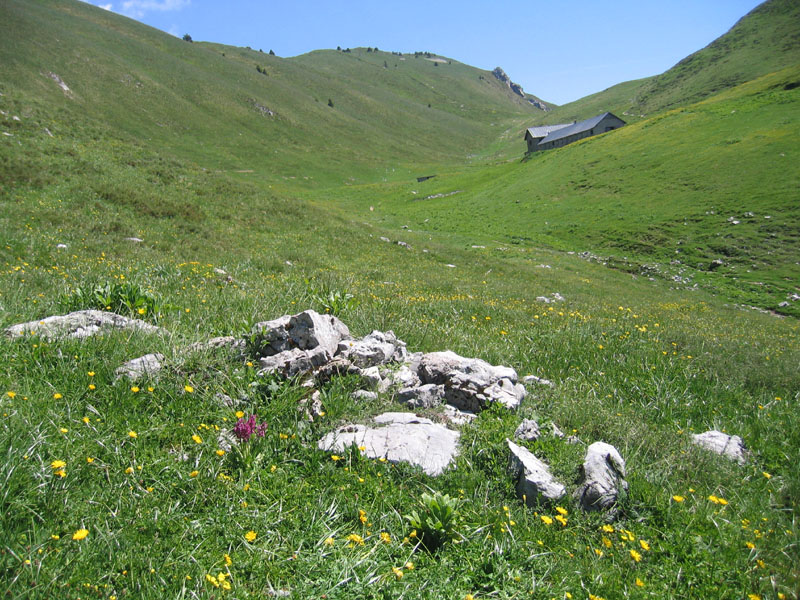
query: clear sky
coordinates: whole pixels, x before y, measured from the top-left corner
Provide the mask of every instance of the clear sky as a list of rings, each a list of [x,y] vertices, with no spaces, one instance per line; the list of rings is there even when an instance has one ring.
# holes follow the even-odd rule
[[[610,3],[593,0],[501,0],[494,2],[471,0],[403,0],[294,0],[272,1],[238,0],[90,0],[94,3],[177,36],[189,33],[195,41],[208,41],[273,51],[280,56],[289,57],[324,48],[371,46],[387,51],[429,51],[487,70],[500,65],[524,90],[552,103],[563,104],[625,81],[658,74],[726,32],[736,21],[760,3],[756,0],[618,0]]]

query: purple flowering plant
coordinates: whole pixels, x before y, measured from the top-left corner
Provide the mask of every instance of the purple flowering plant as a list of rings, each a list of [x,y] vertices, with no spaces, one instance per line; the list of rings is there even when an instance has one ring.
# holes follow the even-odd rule
[[[231,465],[243,475],[258,467],[264,461],[264,452],[259,442],[265,437],[268,426],[266,421],[259,423],[256,415],[252,414],[245,418],[240,418],[234,426],[232,432],[239,442],[234,446],[231,458],[235,464]]]
[[[260,438],[264,438],[268,426],[266,422],[263,422],[257,425],[257,418],[255,414],[251,414],[247,420],[243,418],[239,419],[233,429],[233,432],[236,437],[243,442],[247,442],[254,434]]]

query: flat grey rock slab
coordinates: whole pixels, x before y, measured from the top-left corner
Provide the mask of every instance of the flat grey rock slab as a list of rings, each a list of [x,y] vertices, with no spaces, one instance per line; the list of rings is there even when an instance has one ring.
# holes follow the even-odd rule
[[[61,315],[50,316],[44,319],[15,325],[4,330],[5,336],[12,337],[34,334],[49,340],[61,338],[68,338],[81,339],[101,333],[118,329],[127,329],[149,333],[154,333],[164,331],[162,329],[140,320],[128,318],[114,313],[95,310],[83,310]]]
[[[441,474],[453,461],[457,453],[460,434],[428,419],[419,417],[413,413],[389,412],[376,416],[374,420],[377,426],[373,427],[362,424],[346,425],[324,436],[318,443],[319,450],[341,452],[352,445],[365,448],[362,452],[369,458],[384,458],[393,463],[403,462],[419,466],[429,475],[434,476]]]
[[[699,434],[692,435],[692,443],[720,455],[735,461],[742,465],[747,462],[748,452],[742,440],[739,436],[732,436],[716,430],[712,430]]]
[[[145,377],[153,377],[161,371],[164,357],[161,353],[151,353],[127,362],[115,369],[116,378],[125,377],[131,380],[136,380]]]
[[[517,495],[530,506],[535,506],[540,503],[554,503],[563,498],[566,492],[564,485],[555,480],[549,469],[548,465],[539,459],[527,449],[516,444],[510,440],[506,439],[511,454],[510,459],[510,464],[513,476],[516,480]]]

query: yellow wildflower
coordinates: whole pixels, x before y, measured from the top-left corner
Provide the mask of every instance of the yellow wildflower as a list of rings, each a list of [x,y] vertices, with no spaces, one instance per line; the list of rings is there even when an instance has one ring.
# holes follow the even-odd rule
[[[74,532],[72,536],[73,541],[74,540],[82,540],[86,538],[88,536],[89,532],[86,528],[81,528]]]
[[[673,495],[672,498],[674,501],[679,503],[684,501],[685,499],[686,498],[680,495]]]
[[[644,551],[649,551],[650,549],[649,543],[648,542],[644,540],[640,540],[639,542],[641,547]]]
[[[641,559],[641,554],[635,550],[631,549],[629,552],[631,557],[635,562],[639,562]]]
[[[128,432],[128,436],[133,439],[137,438],[138,436],[137,432],[132,430]]]
[[[224,554],[224,561],[227,567],[232,565],[232,561],[231,557],[227,554]]]
[[[644,587],[645,585],[645,584],[641,579],[637,577],[635,581],[635,585],[638,587]]]
[[[395,575],[397,579],[401,579],[404,575],[403,570],[397,567],[392,567],[392,571]]]
[[[54,469],[60,469],[66,466],[66,462],[62,460],[55,460],[51,463],[51,467]]]
[[[553,520],[552,518],[546,515],[541,515],[540,518],[546,525],[548,525],[552,524]]]
[[[17,394],[13,391],[8,391],[7,394],[8,397],[12,399],[14,399],[16,395]]]
[[[133,386],[130,388],[133,393],[138,393],[140,390],[141,389],[137,386]]]
[[[225,451],[221,449],[217,449],[219,450],[216,450],[216,454],[221,457],[222,456],[225,454]]]
[[[386,532],[380,532],[380,537],[383,542],[388,544],[391,543],[391,535]]]
[[[557,512],[563,516],[564,516],[568,515],[568,511],[565,509],[559,506],[557,506],[556,509]]]
[[[184,388],[185,392],[189,393],[193,393],[194,392],[194,388],[193,387],[189,385],[185,385]]]
[[[248,542],[252,542],[256,539],[257,535],[255,531],[250,530],[246,533],[244,537]]]
[[[202,439],[199,435],[195,434],[194,433],[191,437],[193,441],[197,444],[201,444],[203,440]]]
[[[188,475],[193,478],[198,476],[199,474],[200,473],[196,470],[194,470]]]
[[[62,398],[63,397],[61,393],[54,393],[53,396],[53,398],[57,400]]]
[[[330,546],[334,545],[335,541],[334,537],[329,537],[325,539],[323,543],[328,546]]]
[[[350,543],[351,547],[356,544],[362,545],[364,544],[364,540],[363,539],[360,535],[356,534],[348,534],[347,539]]]

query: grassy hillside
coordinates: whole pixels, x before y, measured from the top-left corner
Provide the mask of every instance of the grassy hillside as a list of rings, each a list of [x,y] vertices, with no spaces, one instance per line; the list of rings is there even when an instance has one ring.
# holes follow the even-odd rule
[[[600,92],[559,107],[546,115],[540,115],[538,123],[557,123],[584,119],[609,110],[631,122],[664,110],[696,102],[727,89],[770,73],[800,63],[800,5],[793,0],[767,0],[739,20],[728,32],[705,47],[682,60],[663,74],[639,80],[622,83]]]
[[[793,598],[800,587],[800,455],[800,327],[793,302],[782,317],[733,306],[744,301],[772,309],[798,282],[798,68],[788,68],[616,131],[522,161],[517,131],[528,110],[477,69],[391,53],[323,51],[289,60],[207,43],[187,43],[78,2],[0,3],[0,148],[0,328],[79,308],[114,309],[164,327],[162,335],[115,333],[82,341],[0,337],[0,589],[15,598],[396,598]],[[355,403],[356,379],[345,375],[318,386],[324,414],[310,422],[302,408],[310,393],[296,381],[259,377],[255,357],[187,350],[187,344],[221,335],[246,337],[254,323],[308,308],[337,313],[357,336],[391,328],[414,351],[451,350],[552,380],[554,387],[532,386],[519,411],[487,410],[465,427],[455,468],[436,479],[406,465],[367,460],[352,448],[337,460],[317,449],[316,440],[338,426],[391,410],[409,410],[390,394]],[[523,418],[536,418],[548,433],[551,423],[580,440],[573,444],[549,434],[526,444],[572,492],[587,445],[599,439],[615,445],[626,461],[629,486],[615,522],[581,511],[571,495],[556,506],[525,507],[514,490],[505,443]],[[452,540],[433,553],[422,549],[405,515],[424,509],[421,495],[432,490],[457,499]],[[742,466],[694,447],[690,435],[713,428],[741,436],[751,455]],[[217,436],[249,413],[268,423],[267,433],[242,452],[222,450]],[[118,365],[151,351],[166,356],[161,375],[135,383],[115,378]],[[573,254],[587,249],[617,269]],[[421,412],[442,421],[440,406]],[[277,113],[264,117],[251,99]],[[71,87],[66,96],[49,72]],[[419,184],[414,175],[438,175]]]
[[[348,211],[368,203],[376,208],[364,218],[387,227],[407,226],[435,237],[454,235],[465,245],[514,245],[521,248],[545,245],[566,251],[589,252],[589,257],[638,275],[663,278],[681,287],[704,286],[730,300],[798,315],[796,302],[779,308],[798,288],[798,256],[800,160],[794,140],[800,133],[800,95],[795,87],[800,71],[796,66],[756,80],[709,99],[555,151],[533,154],[529,159],[496,167],[455,172],[421,184],[414,182],[367,188],[347,195]]]
[[[60,134],[58,125],[66,119],[149,144],[210,169],[253,170],[254,176],[274,182],[285,176],[342,183],[343,177],[391,176],[391,169],[408,170],[412,164],[460,161],[483,148],[509,125],[537,111],[514,95],[486,72],[449,61],[441,62],[356,49],[349,53],[325,51],[294,59],[284,59],[259,52],[182,41],[125,18],[80,2],[10,2],[3,3],[0,24],[4,92],[13,90],[8,99],[44,121],[60,112],[59,120],[51,119],[53,134]],[[65,93],[50,76],[54,72],[70,89]]]

